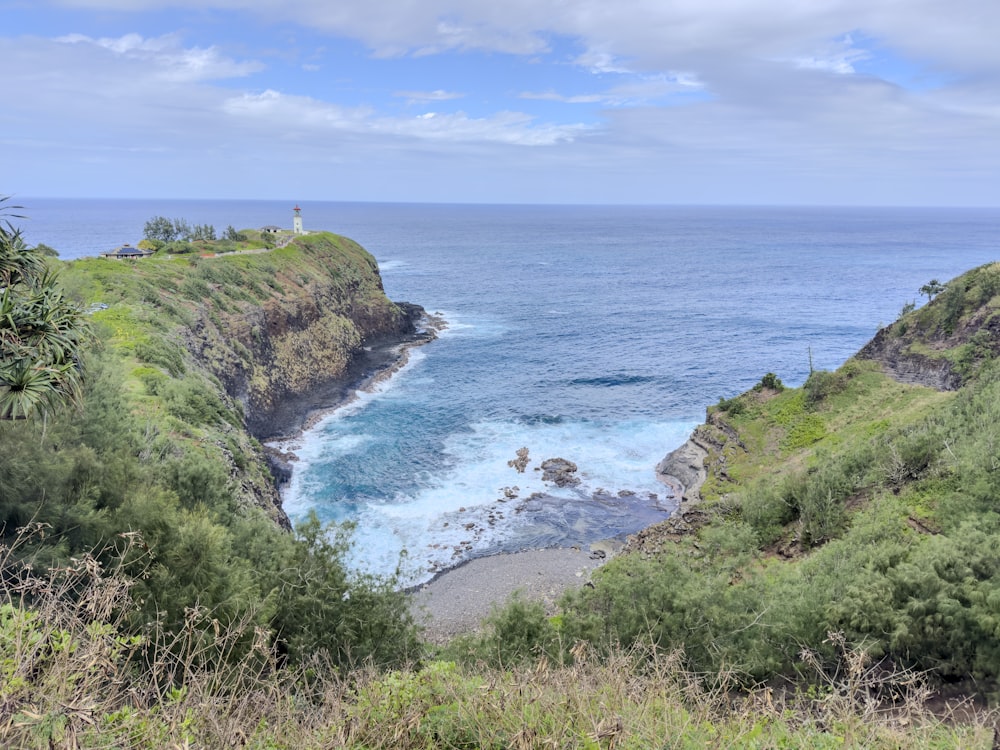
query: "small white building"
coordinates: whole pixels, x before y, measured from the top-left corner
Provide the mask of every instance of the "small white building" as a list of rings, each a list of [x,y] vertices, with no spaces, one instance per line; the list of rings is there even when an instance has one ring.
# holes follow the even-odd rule
[[[136,248],[126,244],[112,251],[101,253],[100,256],[107,259],[120,260],[127,259],[134,260],[148,257],[154,254],[154,250]]]

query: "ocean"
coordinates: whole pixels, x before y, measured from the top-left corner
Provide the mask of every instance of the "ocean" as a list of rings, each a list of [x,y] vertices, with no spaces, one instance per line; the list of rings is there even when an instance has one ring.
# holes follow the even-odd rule
[[[448,322],[437,340],[413,352],[409,364],[390,380],[323,420],[289,446],[299,458],[283,502],[294,522],[314,510],[323,520],[354,523],[353,568],[382,575],[401,569],[405,583],[415,583],[471,557],[528,547],[581,545],[633,532],[668,515],[677,503],[655,477],[654,466],[704,419],[705,406],[744,391],[772,371],[788,385],[801,385],[811,368],[835,369],[912,301],[922,304],[917,289],[933,278],[943,281],[998,257],[1000,209],[514,206],[323,203],[300,201],[305,229],[326,229],[354,238],[377,258],[389,298],[419,303]],[[88,201],[23,198],[20,225],[29,243],[48,243],[66,260],[141,240],[144,221],[156,215],[236,228],[291,224],[293,201]],[[542,478],[541,461],[557,457],[576,463],[578,484],[560,487]],[[522,474],[509,464],[527,447],[529,464]]]

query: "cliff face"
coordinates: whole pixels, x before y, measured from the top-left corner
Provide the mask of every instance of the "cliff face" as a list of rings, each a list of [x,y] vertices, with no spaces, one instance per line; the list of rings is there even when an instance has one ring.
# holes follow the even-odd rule
[[[186,346],[223,385],[227,393],[243,405],[247,428],[261,440],[289,431],[307,410],[336,400],[340,391],[359,375],[359,360],[368,360],[367,351],[411,335],[422,310],[416,306],[392,303],[386,298],[374,259],[352,241],[324,233],[300,238],[290,246],[301,254],[297,262],[280,270],[273,279],[272,293],[265,300],[233,305],[224,311],[203,308],[185,332]]]
[[[259,440],[293,431],[310,408],[334,404],[350,383],[393,358],[392,346],[410,337],[423,310],[407,303],[395,304],[386,298],[375,260],[355,242],[329,233],[312,233],[273,250],[254,248],[220,255],[155,257],[135,263],[89,259],[73,263],[66,273],[84,293],[95,323],[104,329],[107,341],[118,360],[134,410],[150,423],[149,435],[158,435],[169,444],[158,451],[176,458],[196,454],[225,469],[237,505],[261,507],[279,523],[288,525],[269,464]]]
[[[940,390],[954,390],[974,379],[982,365],[1000,355],[1000,263],[994,262],[974,269],[950,281],[938,295],[922,308],[905,313],[895,323],[882,329],[856,356],[878,362],[888,374],[899,382],[922,385]]]
[[[877,361],[890,377],[904,384],[921,385],[939,390],[956,390],[962,383],[962,377],[955,369],[953,363],[946,357],[923,352],[912,347],[913,339],[898,335],[895,325],[880,330],[858,353],[856,358]]]

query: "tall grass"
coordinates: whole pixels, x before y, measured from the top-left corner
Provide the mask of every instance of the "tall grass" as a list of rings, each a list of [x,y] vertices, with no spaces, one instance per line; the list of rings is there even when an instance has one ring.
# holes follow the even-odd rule
[[[35,571],[27,551],[45,530],[44,526],[25,528],[12,544],[0,549],[0,572],[4,586],[0,609],[0,746],[23,748],[458,748],[577,748],[796,747],[989,748],[993,743],[992,715],[966,707],[929,710],[926,685],[918,674],[887,671],[858,651],[845,654],[845,673],[825,673],[818,658],[809,691],[764,687],[738,691],[735,676],[724,671],[707,676],[687,671],[682,653],[635,646],[598,656],[581,643],[572,648],[572,665],[557,667],[544,658],[505,668],[437,661],[385,673],[366,665],[340,673],[319,656],[298,670],[285,669],[264,634],[238,622],[220,622],[200,608],[189,609],[185,628],[175,636],[158,635],[153,623],[145,635],[123,636],[123,619],[132,608],[132,579],[118,563],[100,564],[99,559],[127,560],[142,554],[142,538],[128,534],[116,540],[115,555],[80,555],[61,568]]]

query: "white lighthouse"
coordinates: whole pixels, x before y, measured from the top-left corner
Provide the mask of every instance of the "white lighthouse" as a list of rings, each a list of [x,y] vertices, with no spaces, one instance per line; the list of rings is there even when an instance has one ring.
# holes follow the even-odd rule
[[[300,207],[297,204],[294,208],[293,227],[293,234],[300,235],[304,234]]]

